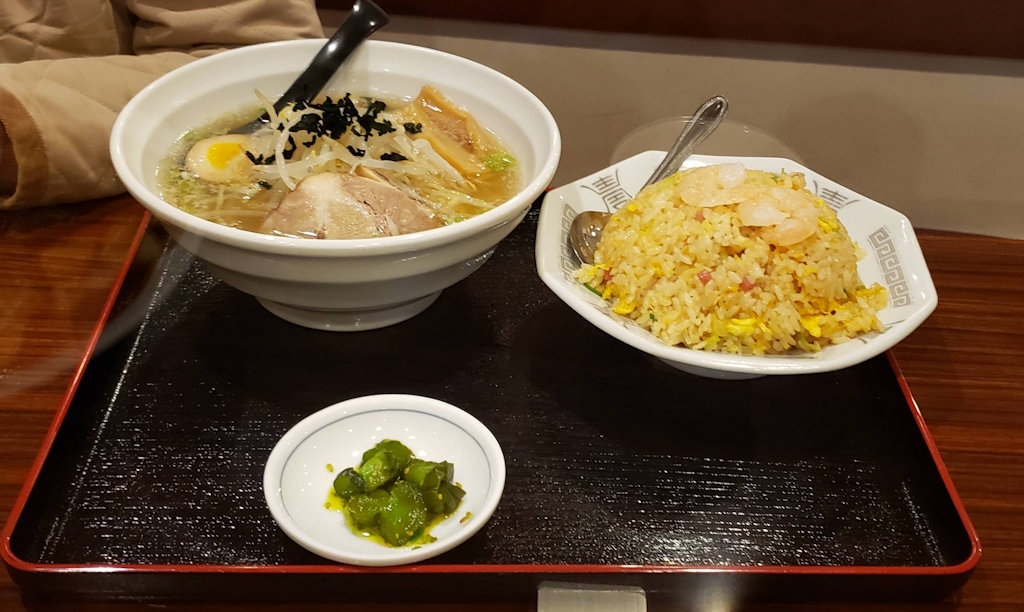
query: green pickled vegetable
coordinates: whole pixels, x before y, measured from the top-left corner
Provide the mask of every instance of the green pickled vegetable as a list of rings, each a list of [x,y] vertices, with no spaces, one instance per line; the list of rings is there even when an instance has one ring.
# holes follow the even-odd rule
[[[449,515],[454,512],[461,502],[462,499],[465,495],[465,491],[453,482],[443,482],[439,488],[439,498],[442,503],[442,507],[440,513],[445,515]]]
[[[363,453],[359,466],[345,469],[335,477],[332,491],[335,502],[328,502],[328,507],[342,510],[352,528],[357,532],[391,546],[405,546],[425,543],[434,540],[429,534],[430,527],[453,514],[466,493],[454,480],[455,469],[453,464],[447,461],[434,462],[417,459],[409,448],[396,440],[384,440]]]
[[[361,494],[366,492],[366,484],[364,479],[354,468],[347,468],[340,472],[336,477],[333,483],[333,488],[336,494],[342,499],[348,499],[354,495]]]
[[[391,496],[390,503],[380,512],[380,532],[385,541],[393,546],[401,546],[413,539],[425,526],[428,520],[428,511],[421,492],[415,486],[404,480],[399,480],[392,487],[390,491]]]
[[[451,481],[454,477],[454,465],[448,462],[433,462],[416,459],[411,461],[405,472],[405,479],[418,487],[422,490],[436,489],[442,481]]]
[[[413,454],[410,449],[400,442],[395,440],[385,439],[364,453],[360,463],[366,463],[369,457],[380,451],[385,451],[391,454],[392,458],[396,463],[400,469],[405,469],[413,458]]]
[[[382,511],[387,507],[391,500],[391,494],[385,490],[379,489],[371,493],[354,495],[347,500],[346,507],[349,517],[356,528],[363,530],[374,528],[377,524]]]
[[[405,471],[405,480],[419,487],[429,511],[434,514],[450,514],[458,504],[464,494],[461,489],[452,484],[454,477],[454,465],[449,462],[433,462],[418,460],[413,460]]]
[[[385,485],[400,474],[403,468],[398,458],[387,448],[379,445],[364,453],[361,465],[356,469],[364,480],[367,492],[375,490]]]

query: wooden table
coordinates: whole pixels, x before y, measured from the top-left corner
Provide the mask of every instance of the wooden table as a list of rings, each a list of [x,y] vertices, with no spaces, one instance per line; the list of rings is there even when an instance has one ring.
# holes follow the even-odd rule
[[[940,296],[939,307],[924,325],[896,348],[896,356],[982,542],[982,562],[962,591],[946,602],[919,605],[809,604],[804,606],[751,604],[738,607],[745,610],[1024,610],[1024,301],[1024,242],[923,230],[918,234]],[[5,521],[87,345],[143,215],[142,209],[127,195],[101,201],[46,209],[0,213],[0,522]],[[24,599],[4,568],[0,574],[0,610],[151,610],[151,603],[37,603]],[[253,611],[254,606],[173,605],[161,609]],[[407,606],[337,604],[322,609],[382,611],[403,609]],[[459,612],[479,609],[478,605],[456,604],[421,608]],[[493,610],[533,610],[535,603],[488,605]]]

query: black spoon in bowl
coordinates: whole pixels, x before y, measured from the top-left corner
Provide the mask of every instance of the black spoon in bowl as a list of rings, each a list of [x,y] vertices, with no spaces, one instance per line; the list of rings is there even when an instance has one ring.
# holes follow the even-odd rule
[[[388,23],[389,17],[380,7],[370,0],[356,0],[350,13],[341,25],[320,50],[301,74],[273,105],[275,111],[279,112],[289,105],[302,101],[309,101],[319,93],[343,63],[359,45],[373,33]],[[231,130],[231,134],[249,134],[255,131],[268,121],[266,113],[250,122]]]

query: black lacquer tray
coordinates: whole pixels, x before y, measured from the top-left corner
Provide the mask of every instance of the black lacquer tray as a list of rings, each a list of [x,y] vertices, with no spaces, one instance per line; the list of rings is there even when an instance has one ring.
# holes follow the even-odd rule
[[[533,598],[542,580],[639,585],[654,597],[688,598],[713,589],[742,599],[937,599],[956,591],[978,562],[981,547],[892,356],[827,374],[719,381],[679,372],[599,332],[564,305],[539,281],[533,262],[538,205],[477,273],[443,293],[430,308],[410,321],[380,330],[351,333],[316,332],[277,319],[250,297],[212,278],[198,261],[150,227],[144,239],[159,244],[149,291],[124,285],[98,351],[75,382],[4,532],[3,558],[25,593],[101,598],[276,600],[321,599],[466,599]],[[465,544],[426,563],[389,569],[353,568],[322,560],[290,541],[273,523],[261,491],[263,464],[277,439],[306,415],[340,400],[375,393],[411,393],[436,397],[469,411],[493,431],[505,453],[508,470],[504,496],[492,520]]]

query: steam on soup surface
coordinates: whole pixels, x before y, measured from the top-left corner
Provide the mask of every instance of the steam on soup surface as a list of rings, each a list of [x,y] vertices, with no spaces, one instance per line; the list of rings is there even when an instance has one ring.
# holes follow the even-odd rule
[[[522,187],[517,163],[500,139],[434,88],[426,85],[412,101],[387,101],[359,97],[323,98],[314,103],[293,105],[276,114],[270,102],[257,93],[262,106],[232,114],[184,135],[161,164],[157,175],[162,198],[187,212],[227,226],[277,235],[311,238],[366,238],[408,233],[454,223],[488,210],[512,197]],[[270,117],[266,125],[252,135],[230,134],[230,130],[265,112]]]

